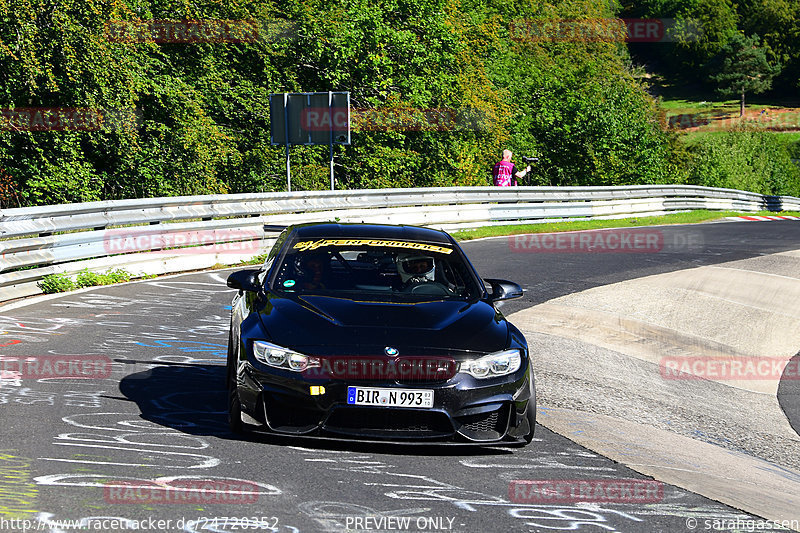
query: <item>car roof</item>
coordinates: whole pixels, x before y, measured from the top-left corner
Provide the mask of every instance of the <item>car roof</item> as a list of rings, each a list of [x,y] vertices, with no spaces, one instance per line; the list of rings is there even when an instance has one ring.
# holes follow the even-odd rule
[[[423,227],[407,225],[371,224],[357,223],[308,223],[289,227],[294,230],[299,238],[351,238],[388,239],[410,241],[420,241],[447,244],[452,244],[449,235],[442,231]]]

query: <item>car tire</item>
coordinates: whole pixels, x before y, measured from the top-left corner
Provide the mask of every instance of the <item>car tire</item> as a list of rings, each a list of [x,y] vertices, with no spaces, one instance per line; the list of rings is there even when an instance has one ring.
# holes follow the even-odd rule
[[[534,436],[536,424],[536,403],[535,390],[533,386],[533,375],[531,371],[530,384],[531,382],[531,396],[526,407],[525,417],[529,425],[529,431],[522,437],[522,442],[518,442],[511,445],[514,447],[522,447],[526,446],[532,442]]]
[[[234,389],[229,391],[228,412],[228,423],[230,431],[236,434],[240,434],[244,432],[243,425],[241,419],[241,405],[236,390]]]
[[[228,423],[230,431],[235,434],[244,434],[244,427],[241,421],[241,407],[238,398],[232,400],[229,410],[228,417]]]
[[[526,445],[531,443],[533,439],[535,431],[536,421],[536,410],[535,399],[530,399],[526,411],[526,417],[528,421],[530,429],[528,433],[523,437]]]
[[[244,432],[244,428],[241,419],[241,404],[238,395],[237,386],[235,376],[235,359],[233,355],[232,339],[232,335],[229,335],[228,344],[228,348],[226,390],[227,388],[228,425],[231,432],[235,434],[240,434]]]
[[[530,393],[530,399],[529,399],[526,411],[526,415],[529,425],[529,432],[523,437],[526,445],[532,442],[535,432],[537,412],[536,411],[536,396],[534,376],[532,367],[530,369],[529,377]]]
[[[509,446],[515,448],[521,448],[526,446],[532,442],[535,430],[536,418],[535,406],[530,401],[526,410],[525,415],[530,429],[528,433],[521,437],[522,440],[511,443]]]

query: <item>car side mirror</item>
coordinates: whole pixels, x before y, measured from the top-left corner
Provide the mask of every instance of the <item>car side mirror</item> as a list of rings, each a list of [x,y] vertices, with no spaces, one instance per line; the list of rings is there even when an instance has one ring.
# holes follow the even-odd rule
[[[234,272],[229,275],[227,279],[227,286],[231,288],[246,291],[257,292],[261,290],[261,286],[258,277],[260,270],[252,269],[247,269]]]
[[[523,297],[523,291],[520,285],[510,281],[499,279],[490,279],[488,278],[484,280],[491,285],[492,291],[488,298],[493,302],[505,300]]]

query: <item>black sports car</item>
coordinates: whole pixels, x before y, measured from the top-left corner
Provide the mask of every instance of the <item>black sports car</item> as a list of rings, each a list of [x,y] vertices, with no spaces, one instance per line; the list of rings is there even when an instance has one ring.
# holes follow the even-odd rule
[[[227,366],[230,428],[237,433],[246,427],[283,435],[341,437],[371,440],[419,440],[524,445],[532,440],[535,424],[535,385],[526,341],[520,331],[506,320],[493,303],[522,295],[521,287],[508,281],[488,279],[490,294],[455,240],[443,231],[411,226],[318,223],[293,226],[283,231],[260,269],[233,272],[226,284],[240,292],[233,300]]]

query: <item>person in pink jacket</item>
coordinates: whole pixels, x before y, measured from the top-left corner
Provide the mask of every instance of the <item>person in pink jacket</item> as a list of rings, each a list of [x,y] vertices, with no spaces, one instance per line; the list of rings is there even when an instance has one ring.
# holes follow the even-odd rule
[[[513,154],[510,150],[505,149],[502,156],[502,160],[495,164],[493,170],[493,182],[495,186],[501,186],[505,187],[518,185],[518,179],[522,179],[531,169],[530,165],[524,170],[518,171],[514,163],[510,162]]]

